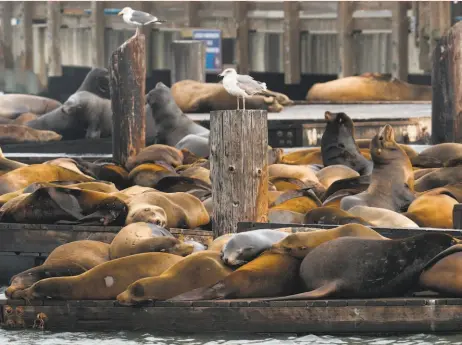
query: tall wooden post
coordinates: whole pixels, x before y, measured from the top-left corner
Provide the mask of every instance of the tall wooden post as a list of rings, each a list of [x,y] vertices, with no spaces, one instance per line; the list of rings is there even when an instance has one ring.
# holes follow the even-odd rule
[[[91,30],[92,52],[92,62],[94,67],[106,68],[107,64],[104,54],[105,50],[105,28],[104,5],[104,1],[91,1]]]
[[[401,1],[393,2],[392,15],[392,65],[391,72],[391,76],[407,82],[408,74],[408,37],[409,35],[408,30],[407,3]]]
[[[355,71],[355,65],[354,61],[355,57],[354,50],[353,25],[353,20],[354,4],[349,1],[338,1],[337,6],[338,6],[337,23],[339,54],[339,59],[340,63],[339,68],[338,77],[342,78],[354,75]]]
[[[205,82],[206,74],[205,66],[206,62],[206,47],[204,41],[182,40],[172,41],[173,64],[171,72],[171,82],[172,84],[181,80],[189,79],[201,82]]]
[[[2,24],[0,34],[0,48],[3,52],[3,61],[5,69],[14,69],[14,61],[12,47],[12,43],[13,37],[12,33],[11,18],[13,15],[13,1],[4,1],[0,4],[2,12],[1,20]]]
[[[20,51],[18,59],[18,67],[24,70],[33,70],[33,45],[32,38],[33,40],[32,23],[32,8],[35,2],[25,1],[21,1],[20,4],[20,9],[18,18],[19,22],[20,37],[18,42],[20,47],[19,51]]]
[[[235,47],[235,60],[237,67],[238,73],[243,74],[248,74],[250,69],[249,68],[249,19],[247,14],[248,12],[248,3],[245,1],[233,1],[233,16],[235,23],[236,30]]]
[[[299,84],[301,77],[300,48],[300,17],[299,19],[300,3],[297,1],[283,1],[284,9],[284,25],[283,38],[284,52],[283,56],[284,60],[284,68],[285,84]]]
[[[47,6],[47,38],[48,60],[48,76],[62,76],[61,46],[60,41],[61,13],[60,14],[61,6],[61,2],[57,1],[48,1]]]
[[[212,219],[212,226],[215,237],[228,233],[233,233],[237,231],[237,223],[241,221],[267,222],[268,206],[268,176],[267,161],[268,143],[267,110],[225,110],[211,112],[210,121],[210,153],[213,210]]]
[[[109,69],[110,77],[110,86],[113,115],[113,158],[124,167],[129,157],[134,156],[145,146],[145,78],[146,74],[145,59],[145,36],[141,34],[138,36],[133,36],[119,47],[112,55],[110,59]]]
[[[433,64],[431,80],[432,82],[432,143],[437,144],[447,142],[455,142],[462,143],[462,105],[460,101],[462,97],[462,22],[458,22],[439,40],[433,53]]]

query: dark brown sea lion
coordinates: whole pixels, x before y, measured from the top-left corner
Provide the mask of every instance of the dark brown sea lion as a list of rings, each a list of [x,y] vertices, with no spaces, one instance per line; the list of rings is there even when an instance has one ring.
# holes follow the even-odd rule
[[[74,161],[78,162],[79,169],[84,169],[87,174],[94,176],[99,180],[106,181],[114,183],[116,187],[120,190],[127,188],[131,186],[129,179],[129,174],[125,168],[115,162],[102,159],[103,160],[97,160],[93,162],[87,162],[82,159],[74,158]]]
[[[318,246],[305,256],[300,267],[300,276],[303,282],[305,292],[294,295],[268,299],[267,300],[322,299],[331,298],[374,298],[401,297],[410,291],[418,282],[420,274],[429,261],[443,251],[459,242],[453,237],[444,233],[426,233],[402,239],[390,240],[344,237],[325,242]]]
[[[462,169],[459,167],[449,167],[445,168],[440,168],[426,174],[415,181],[415,192],[423,192],[432,189],[445,186],[445,185],[459,183],[457,182],[462,182]]]
[[[431,172],[435,171],[440,168],[414,168],[413,166],[414,170],[414,180],[416,181],[420,178],[426,175]]]
[[[178,240],[166,229],[150,223],[139,222],[128,225],[121,229],[112,241],[110,247],[110,258],[115,259],[131,255],[147,252],[164,252],[181,256],[185,256],[191,254],[193,251],[193,245],[189,245]]]
[[[176,263],[180,262],[183,258],[174,254],[164,253],[141,253],[108,261],[97,266],[77,276],[65,277],[57,277],[44,279],[37,282],[28,288],[17,292],[18,297],[29,300],[34,299],[43,299],[46,297],[50,297],[54,299],[71,300],[106,300],[115,299],[117,295],[124,291],[132,283],[142,278],[158,276]]]
[[[408,211],[402,214],[409,218],[421,227],[444,228],[453,229],[453,206],[459,203],[457,200],[450,196],[443,194],[438,194],[434,195],[428,194],[423,194],[416,198],[409,206]]]
[[[147,163],[155,163],[160,161],[174,167],[178,166],[183,164],[183,153],[179,150],[174,147],[160,144],[154,144],[143,149],[135,156],[129,158],[126,164],[126,167],[129,171],[139,165]]]
[[[309,189],[305,190],[291,190],[286,192],[281,195],[273,202],[268,206],[272,210],[286,210],[299,213],[305,214],[311,210],[321,206],[322,204],[313,191]]]
[[[329,207],[321,207],[319,208],[313,209],[306,213],[304,219],[303,224],[318,224],[337,225],[341,225],[353,223],[365,225],[373,225],[361,217],[355,216],[347,212],[337,208]]]
[[[80,86],[77,91],[84,91],[92,93],[96,95],[101,98],[110,99],[110,91],[109,78],[110,78],[108,69],[104,68],[93,67],[88,73]]]
[[[136,185],[148,187],[152,187],[156,185],[162,177],[171,176],[179,176],[175,170],[172,166],[162,162],[158,162],[156,163],[147,163],[136,166],[135,168],[131,170],[128,177],[133,184]]]
[[[381,74],[364,73],[363,75],[346,77],[323,83],[316,83],[311,87],[306,96],[306,100],[311,101],[329,101],[334,102],[359,101],[431,101],[432,97],[432,91],[431,86],[411,84],[389,76]]]
[[[344,197],[341,201],[341,208],[347,211],[353,207],[359,205],[383,208],[398,212],[406,211],[411,202],[415,199],[414,190],[414,177],[411,163],[407,155],[397,144],[394,138],[394,133],[393,129],[390,125],[386,125],[380,131],[371,141],[371,153],[374,164],[371,176],[371,182],[367,190],[356,195]]]
[[[205,286],[179,295],[171,299],[172,301],[191,300],[203,300],[226,299],[268,297],[279,296],[296,292],[298,287],[298,274],[301,260],[295,258],[289,255],[267,251],[252,261],[239,268],[220,281],[210,286]]]
[[[371,179],[371,175],[362,175],[362,176],[347,178],[335,181],[329,187],[322,196],[322,200],[325,201],[336,193],[343,190],[355,191],[357,195],[358,193],[365,191],[369,187]]]
[[[462,144],[458,143],[440,143],[442,144],[433,145],[430,147],[425,149],[416,157],[411,160],[413,166],[428,168],[435,168],[441,167],[448,161],[462,156]]]
[[[404,144],[398,144],[406,153],[411,160],[418,155],[417,151],[414,150],[411,146]],[[359,148],[362,149],[369,149],[370,147],[371,139],[356,139],[356,142]]]
[[[0,116],[13,119],[22,114],[30,112],[39,115],[47,113],[61,106],[61,103],[55,100],[48,98],[34,95],[20,94],[6,94],[0,96]]]
[[[12,277],[10,281],[10,285],[4,293],[9,298],[16,298],[15,291],[22,290],[29,287],[39,280],[51,277],[64,276],[71,276],[80,274],[102,263],[109,261],[109,244],[97,241],[87,240],[82,240],[63,244],[54,249],[48,256],[42,265],[29,269]]]
[[[62,139],[61,135],[53,131],[49,130],[42,130],[31,128],[25,125],[13,124],[0,124],[0,144],[7,144],[26,143],[58,141]]]
[[[23,194],[15,198],[10,200],[0,208],[0,221],[5,222],[11,222],[37,224],[70,223],[108,225],[122,225],[127,215],[128,209],[127,205],[121,199],[106,193],[71,188],[59,187],[42,187],[29,194]]]
[[[193,195],[202,200],[207,197],[211,195],[211,184],[207,183],[200,179],[191,177],[181,176],[165,176],[158,181],[153,187],[158,190],[167,193],[175,193],[180,192],[187,193]]]
[[[371,173],[373,165],[361,154],[358,146],[355,141],[354,134],[355,136],[354,122],[344,113],[333,113],[326,111],[325,113],[326,127],[321,139],[321,153],[324,166],[336,165],[338,164],[345,165],[356,171],[361,175],[367,175]]]

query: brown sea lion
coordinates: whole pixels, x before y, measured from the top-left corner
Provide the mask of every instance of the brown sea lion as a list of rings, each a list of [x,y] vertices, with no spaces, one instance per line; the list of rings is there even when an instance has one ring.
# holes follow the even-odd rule
[[[317,177],[315,172],[307,166],[299,165],[277,164],[273,164],[268,167],[268,174],[271,182],[276,185],[276,182],[274,182],[274,178],[284,178],[297,179],[304,183],[304,185],[309,187],[312,186],[316,187],[320,190],[326,189],[320,183]]]
[[[419,227],[416,223],[402,214],[389,210],[381,208],[372,207],[364,206],[355,206],[348,211],[351,215],[355,216],[360,217],[368,222],[373,226],[382,227],[388,227],[397,228],[401,227],[406,228],[415,228]]]
[[[126,220],[126,225],[136,222],[146,222],[155,224],[169,228],[186,228],[193,229],[202,225],[207,225],[210,221],[209,214],[199,199],[190,194],[183,193],[146,192],[141,194],[133,196],[128,203],[129,211]]]
[[[111,259],[115,259],[144,252],[164,252],[181,256],[185,256],[191,254],[193,251],[193,245],[189,245],[182,242],[177,239],[166,229],[153,224],[141,222],[137,222],[128,225],[121,229],[112,241],[110,247],[110,255]]]
[[[70,223],[108,225],[120,225],[124,223],[128,208],[126,204],[120,199],[109,194],[87,190],[61,187],[42,187],[29,194],[22,194],[6,202],[0,209],[0,221],[5,222],[11,222],[37,224]]]
[[[155,163],[159,161],[163,162],[173,167],[175,167],[183,164],[183,153],[179,150],[174,147],[166,145],[158,144],[154,144],[143,149],[135,156],[130,157],[126,163],[126,167],[129,171],[139,165],[146,163]]]
[[[428,190],[444,186],[450,184],[454,184],[462,181],[462,169],[459,167],[449,167],[445,168],[440,168],[426,174],[415,181],[415,191],[420,192],[428,191]]]
[[[0,147],[0,175],[4,175],[6,173],[21,167],[28,166],[28,165],[23,163],[12,160],[9,159],[4,156],[3,152]]]
[[[408,211],[402,214],[409,218],[421,227],[444,228],[453,229],[453,211],[454,205],[458,204],[457,200],[447,195],[442,194],[436,195],[431,195],[423,194],[415,199],[409,206]]]
[[[410,291],[416,284],[423,269],[432,258],[453,245],[458,244],[458,240],[448,234],[431,232],[396,240],[390,240],[350,237],[342,237],[321,244],[305,256],[300,267],[300,276],[303,282],[305,292],[299,294],[267,299],[265,300],[327,299],[332,298],[374,298],[401,297]]]
[[[215,110],[220,110],[233,109],[236,105],[236,97],[228,94],[221,83],[203,83],[191,80],[183,80],[173,84],[171,90],[175,101],[184,113],[207,112]],[[294,103],[284,95],[273,93],[267,96],[255,95],[246,99],[246,109],[263,109],[272,112],[279,112],[284,108],[279,101],[289,105]]]
[[[322,204],[313,191],[309,189],[307,190],[301,189],[303,190],[291,190],[286,192],[281,195],[273,202],[268,206],[272,210],[286,210],[299,213],[305,214],[311,210],[321,206]]]
[[[8,94],[0,96],[0,117],[15,118],[21,114],[30,112],[39,115],[47,113],[61,106],[61,103],[53,99],[48,98],[34,95],[22,94]]]
[[[167,193],[175,193],[179,192],[188,193],[193,195],[202,200],[203,200],[211,195],[211,184],[202,180],[198,178],[182,176],[166,176],[160,179],[153,187],[157,190]]]
[[[131,184],[128,177],[129,175],[128,171],[123,167],[117,163],[111,160],[102,159],[90,162],[74,157],[73,160],[77,162],[79,169],[84,170],[89,175],[93,176],[99,180],[110,182],[114,183],[118,189],[123,189],[127,188],[131,186]]]
[[[283,156],[283,152],[284,152],[282,148],[270,148],[269,146],[267,156],[268,161],[268,165],[277,164],[281,162]]]
[[[220,258],[220,253],[215,251],[201,251],[188,256],[165,271],[160,275],[142,279],[136,281],[130,285],[121,293],[116,297],[119,303],[125,305],[130,305],[149,300],[165,300],[199,287],[213,284],[229,275],[233,270],[223,264]]]
[[[394,138],[394,133],[393,128],[389,125],[385,125],[375,137],[371,140],[371,152],[374,164],[371,176],[371,182],[367,190],[356,195],[344,197],[341,201],[341,208],[347,211],[353,207],[359,205],[383,208],[398,212],[406,211],[411,202],[415,199],[414,190],[414,177],[411,163],[407,155],[397,144]]]
[[[296,292],[298,287],[298,274],[301,260],[286,254],[275,253],[267,251],[252,261],[239,268],[221,280],[210,286],[204,286],[194,290],[187,292],[170,299],[173,301],[192,300],[236,299],[241,298],[271,297],[289,294]]]
[[[311,101],[329,101],[334,102],[357,101],[431,101],[432,97],[432,90],[430,86],[412,84],[381,74],[364,73],[363,75],[346,77],[322,83],[316,83],[311,87],[306,96],[306,100]]]
[[[443,187],[435,188],[428,191],[423,192],[418,196],[426,195],[430,196],[431,195],[439,195],[441,194],[449,196],[455,199],[460,203],[462,203],[462,182],[459,183],[451,184],[450,184]]]
[[[323,164],[325,167],[338,164],[347,166],[356,171],[361,175],[368,175],[372,172],[373,164],[362,155],[355,141],[355,132],[354,123],[348,115],[342,112],[338,113],[333,113],[326,111],[325,113],[326,127],[321,139],[321,151]]]
[[[317,224],[338,225],[342,225],[354,223],[358,224],[367,225],[373,225],[366,220],[360,217],[352,215],[351,213],[344,211],[338,208],[330,207],[318,207],[320,208],[313,209],[306,213],[302,224]]]
[[[272,251],[277,252],[286,253],[295,257],[302,259],[315,248],[323,243],[342,237],[357,237],[364,238],[387,239],[375,231],[366,226],[359,224],[347,224],[331,229],[319,229],[319,230],[303,228],[293,228],[297,232],[291,234],[273,245],[271,249]]]
[[[433,145],[430,147],[425,149],[416,157],[411,160],[413,166],[428,168],[436,168],[441,167],[448,161],[462,156],[462,144],[458,143],[440,143],[442,144]]]
[[[10,281],[10,286],[6,289],[5,294],[8,298],[16,298],[15,292],[29,287],[39,280],[51,277],[64,276],[72,276],[80,274],[102,263],[109,261],[109,244],[97,241],[87,240],[83,240],[66,243],[55,248],[48,256],[42,265],[29,269],[13,276]]]
[[[427,264],[420,275],[419,282],[419,286],[424,289],[434,291],[444,295],[444,296],[459,297],[462,295],[462,282],[459,278],[462,274],[462,245],[458,244],[447,249],[440,253],[427,263]]]
[[[210,179],[210,170],[200,166],[191,166],[180,173],[181,176],[197,179],[198,179],[204,182],[209,185],[213,184],[212,183]]]
[[[97,266],[77,276],[48,278],[37,282],[28,288],[17,292],[18,297],[29,300],[36,299],[43,299],[48,296],[55,299],[72,300],[106,300],[115,299],[117,295],[124,291],[132,283],[142,278],[158,276],[176,263],[180,262],[183,258],[177,255],[166,253],[141,253],[108,261]]]
[[[173,167],[165,163],[159,161],[156,163],[147,163],[136,166],[135,168],[131,170],[128,177],[133,184],[146,187],[151,187],[156,185],[159,181],[161,179],[166,176],[179,176]]]
[[[413,166],[414,170],[414,179],[417,183],[417,180],[426,175],[434,171],[438,170],[438,168],[414,168]]]
[[[292,152],[283,155],[280,160],[280,164],[297,165],[323,164],[322,159],[321,152],[320,148],[314,147],[316,148],[309,148],[300,150],[296,150]]]
[[[28,112],[22,114],[15,119],[13,123],[16,124],[20,125],[24,125],[28,122],[34,120],[38,118],[38,115]]]
[[[53,131],[49,130],[43,130],[31,128],[26,125],[16,124],[0,124],[0,144],[5,144],[28,143],[58,141],[62,139],[61,135]]]
[[[0,176],[0,195],[16,191],[16,190],[24,188],[35,182],[69,181],[88,182],[94,180],[65,168],[57,166],[42,164],[34,164],[18,168]]]
[[[70,158],[57,158],[43,163],[41,164],[46,164],[58,166],[62,167],[75,172],[84,176],[88,177],[89,179],[93,179],[94,177],[87,174],[81,170],[79,168],[78,163],[74,160]]]
[[[358,172],[344,165],[332,165],[324,168],[315,174],[319,178],[320,183],[324,185],[326,189],[333,183],[338,180],[342,180],[342,179],[360,176]]]
[[[356,192],[352,194],[358,194],[364,191],[369,187],[371,179],[371,175],[361,175],[363,176],[342,179],[334,182],[330,185],[322,196],[322,200],[325,201],[336,193],[347,190],[354,192]]]
[[[273,209],[269,209],[268,212],[268,222],[270,223],[293,224],[299,224],[303,223],[304,218],[304,214],[302,213],[292,211],[288,210]]]

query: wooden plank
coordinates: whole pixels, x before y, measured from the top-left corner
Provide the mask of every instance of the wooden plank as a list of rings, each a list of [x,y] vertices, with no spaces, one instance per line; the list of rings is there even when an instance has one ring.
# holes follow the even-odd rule
[[[176,40],[171,43],[171,47],[173,58],[173,62],[171,72],[171,85],[179,81],[188,79],[200,82],[206,82],[206,45],[204,41],[180,40]]]
[[[462,96],[462,86],[460,82],[462,75],[462,46],[461,42],[462,38],[462,22],[458,22],[449,30],[448,34],[442,37],[434,50],[432,74],[433,99],[432,106],[432,142],[435,144],[446,142],[462,142],[462,104],[459,103]]]
[[[48,15],[47,22],[47,38],[48,60],[48,76],[61,76],[62,74],[61,46],[60,41],[61,15],[60,11],[61,9],[61,2],[57,1],[47,1],[47,11]]]
[[[13,36],[12,28],[11,23],[11,19],[13,16],[13,1],[4,1],[0,4],[2,13],[1,21],[0,42],[0,48],[3,54],[3,64],[6,69],[14,69],[14,62],[12,46]]]
[[[141,34],[132,37],[119,47],[112,55],[110,61],[110,84],[113,114],[113,132],[112,136],[113,144],[113,153],[114,159],[125,167],[128,158],[137,154],[145,147],[145,133],[146,129],[145,108],[145,78],[146,74],[145,57],[145,36]]]
[[[338,39],[339,53],[339,58],[340,62],[339,67],[338,78],[341,78],[351,76],[355,74],[355,54],[353,32],[353,18],[354,4],[349,1],[338,1],[337,24]]]
[[[236,232],[236,226],[239,221],[266,221],[268,209],[267,196],[268,191],[267,150],[268,141],[267,112],[263,110],[243,110],[237,111],[225,110],[211,112],[210,135],[210,155],[213,211],[212,218],[212,226],[215,237],[228,233]]]
[[[59,301],[47,300],[26,305],[13,300],[0,300],[4,328],[11,328],[20,325],[27,328],[32,328],[40,312],[47,316],[43,329],[53,331],[95,331],[108,330],[191,333],[217,333],[228,332],[251,333],[327,333],[331,334],[390,333],[413,333],[460,332],[462,328],[462,299],[436,298],[394,298],[392,299],[287,301],[262,302],[249,300],[232,300],[183,302],[155,302],[153,306],[149,304],[141,308],[120,306],[113,301]]]
[[[19,45],[19,55],[17,58],[17,67],[23,70],[33,70],[33,48],[32,17],[32,10],[33,2],[25,1],[21,1],[19,7],[19,17],[18,15],[19,25],[18,23],[20,34],[19,39],[17,42]]]
[[[92,57],[93,67],[107,68],[107,62],[104,55],[105,51],[105,22],[104,9],[105,5],[103,1],[91,1],[91,18],[90,16],[91,25]]]
[[[392,52],[392,62],[391,71],[392,77],[402,80],[407,82],[408,74],[408,27],[409,23],[407,15],[407,9],[408,5],[404,2],[398,1],[393,3],[392,14],[392,42],[391,46]]]
[[[298,1],[283,1],[284,11],[283,41],[284,49],[283,47],[284,70],[284,78],[285,84],[299,84],[301,79],[300,44],[300,16],[299,18],[300,4]]]
[[[249,68],[250,64],[249,59],[249,19],[247,15],[248,11],[248,3],[245,1],[233,1],[233,19],[236,30],[235,49],[235,59],[236,69],[238,73],[243,74],[248,74],[250,70]]]

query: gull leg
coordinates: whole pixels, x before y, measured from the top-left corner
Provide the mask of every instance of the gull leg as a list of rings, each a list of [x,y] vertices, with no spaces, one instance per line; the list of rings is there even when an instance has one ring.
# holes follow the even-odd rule
[[[237,102],[237,110],[239,110],[239,96],[236,96]]]
[[[138,36],[139,34],[139,28],[137,25],[136,30],[135,36]]]
[[[243,110],[245,110],[245,95],[243,98]]]

